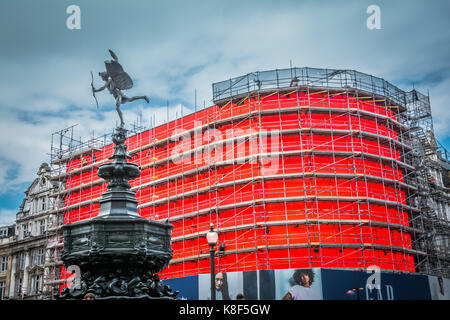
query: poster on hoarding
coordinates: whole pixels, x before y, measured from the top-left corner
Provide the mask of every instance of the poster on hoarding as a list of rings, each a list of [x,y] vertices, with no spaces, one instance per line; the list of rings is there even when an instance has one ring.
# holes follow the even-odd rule
[[[276,270],[275,273],[276,295],[277,300],[322,300],[322,290],[321,271],[318,267],[312,269],[298,269]]]
[[[220,272],[216,274],[214,283],[215,287],[216,300],[236,300],[240,299],[251,300],[276,300],[275,270],[260,270],[258,271],[232,272],[230,273]],[[199,275],[199,300],[211,300],[210,281],[210,274]]]
[[[434,300],[450,300],[450,279],[446,279],[441,277],[429,276],[428,277],[430,290],[431,294],[431,298]]]
[[[254,300],[280,300],[284,299],[295,300],[322,300],[321,276],[320,269],[291,269],[289,270],[264,270],[226,273],[221,271],[215,275],[214,281],[216,300],[235,300],[239,299]],[[199,276],[198,288],[199,288],[199,300],[211,300],[211,281],[210,274],[203,274]]]
[[[235,300],[237,295],[243,292],[243,276],[242,272],[233,272],[229,273],[223,272],[217,272],[214,279],[216,301],[217,300]],[[198,278],[199,300],[211,300],[211,291],[210,287],[211,283],[211,278],[210,274],[201,274]]]

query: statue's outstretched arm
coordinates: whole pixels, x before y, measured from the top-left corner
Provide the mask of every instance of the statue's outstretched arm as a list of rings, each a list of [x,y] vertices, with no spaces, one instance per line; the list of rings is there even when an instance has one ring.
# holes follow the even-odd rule
[[[93,88],[94,93],[95,92],[98,92],[104,90],[107,86],[107,84],[105,84],[105,85],[97,89]]]

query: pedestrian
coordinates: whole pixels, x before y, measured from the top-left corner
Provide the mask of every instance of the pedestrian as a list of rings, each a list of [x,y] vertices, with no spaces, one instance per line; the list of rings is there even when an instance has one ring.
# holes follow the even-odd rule
[[[83,300],[95,300],[95,295],[91,292],[87,293],[84,297]]]
[[[236,300],[246,300],[243,294],[242,293],[238,293],[236,296]]]

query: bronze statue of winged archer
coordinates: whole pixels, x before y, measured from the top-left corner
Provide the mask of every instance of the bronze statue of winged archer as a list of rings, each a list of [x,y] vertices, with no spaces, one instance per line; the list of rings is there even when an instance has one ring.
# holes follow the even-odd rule
[[[127,97],[121,90],[127,90],[133,88],[133,82],[129,75],[124,71],[122,67],[119,63],[116,54],[111,50],[109,50],[113,60],[109,60],[105,61],[106,72],[99,72],[100,76],[105,83],[101,88],[95,89],[92,81],[91,85],[95,99],[95,92],[103,91],[106,87],[109,92],[113,95],[116,101],[116,109],[119,115],[120,119],[120,127],[124,127],[124,123],[122,113],[120,109],[120,105],[137,100],[142,99],[149,103],[149,100],[147,96],[143,96]]]

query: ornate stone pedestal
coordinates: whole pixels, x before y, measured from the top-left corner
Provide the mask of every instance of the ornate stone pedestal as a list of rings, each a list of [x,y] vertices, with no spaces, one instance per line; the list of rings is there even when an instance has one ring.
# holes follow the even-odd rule
[[[100,201],[100,212],[98,216],[92,219],[69,224],[63,227],[64,235],[64,249],[62,257],[65,267],[76,265],[81,269],[81,284],[76,288],[67,288],[62,291],[60,299],[82,299],[86,293],[91,292],[99,299],[174,299],[179,291],[172,292],[169,286],[163,286],[155,273],[162,271],[168,264],[173,255],[171,247],[171,237],[172,225],[144,219],[137,212],[137,201],[128,181],[139,177],[140,169],[136,164],[125,162],[129,157],[126,152],[127,148],[124,144],[126,137],[126,130],[119,126],[113,135],[113,140],[115,144],[114,155],[110,158],[114,162],[101,165],[98,170],[98,176],[110,182]]]

